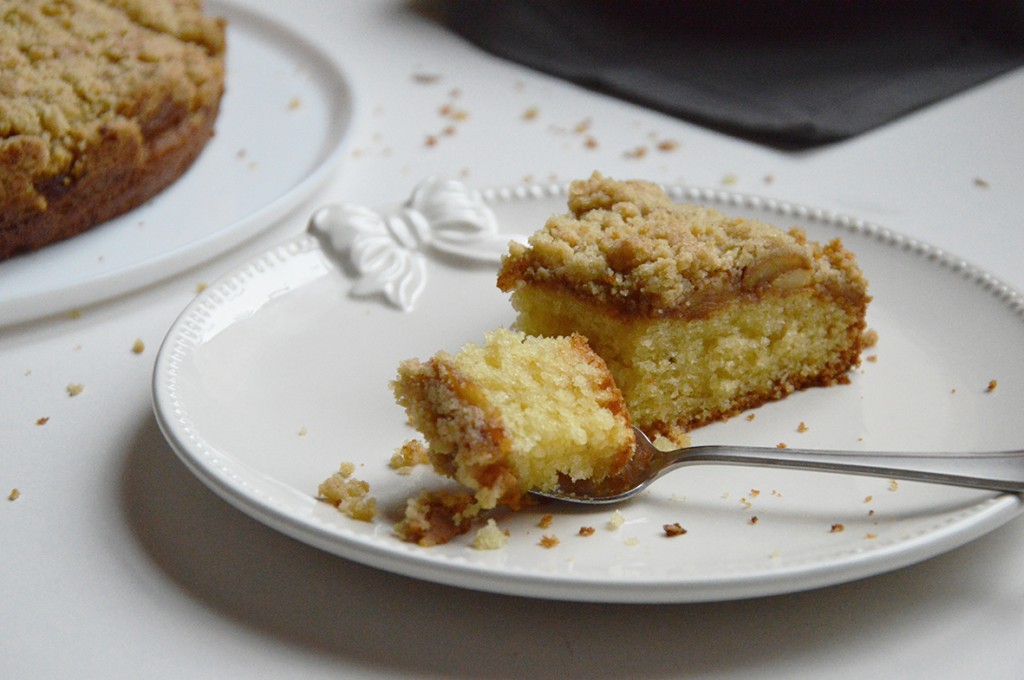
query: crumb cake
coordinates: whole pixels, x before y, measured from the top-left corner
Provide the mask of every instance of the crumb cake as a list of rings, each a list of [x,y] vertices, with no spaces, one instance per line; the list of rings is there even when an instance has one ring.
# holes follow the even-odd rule
[[[616,181],[597,174],[570,185],[568,213],[552,217],[525,245],[512,243],[499,271],[498,287],[508,293],[518,314],[515,328],[530,335],[559,336],[579,332],[605,361],[623,394],[633,422],[649,434],[680,438],[686,431],[786,396],[798,389],[849,382],[848,371],[859,363],[868,301],[867,283],[853,256],[837,238],[823,245],[808,240],[801,229],[782,230],[759,221],[729,216],[707,207],[674,203],[658,185],[641,181]]]
[[[530,337],[520,332],[501,329],[488,333],[482,345],[469,344],[453,355],[441,352],[425,362],[413,359],[402,362],[392,386],[398,403],[404,407],[413,426],[423,433],[428,445],[428,454],[434,469],[468,487],[483,510],[500,504],[518,508],[529,489],[552,490],[558,486],[560,474],[570,479],[601,479],[622,469],[633,451],[634,438],[622,396],[604,362],[577,333],[561,337]]]
[[[212,135],[224,86],[225,22],[204,14],[200,0],[0,0],[0,203],[0,260],[73,236],[141,204],[174,182],[195,160]]]

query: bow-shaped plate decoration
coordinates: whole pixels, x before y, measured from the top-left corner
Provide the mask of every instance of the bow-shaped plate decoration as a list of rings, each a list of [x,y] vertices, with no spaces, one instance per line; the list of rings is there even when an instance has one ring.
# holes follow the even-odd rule
[[[405,204],[396,210],[381,213],[362,205],[345,203],[326,206],[317,211],[310,220],[309,230],[320,238],[329,252],[339,259],[346,257],[358,277],[351,291],[356,296],[382,294],[390,303],[405,311],[411,311],[427,283],[426,252],[431,249],[466,260],[499,263],[511,240],[525,242],[525,237],[512,234],[499,234],[497,220],[478,192],[469,190],[462,182],[429,178],[420,183]]]

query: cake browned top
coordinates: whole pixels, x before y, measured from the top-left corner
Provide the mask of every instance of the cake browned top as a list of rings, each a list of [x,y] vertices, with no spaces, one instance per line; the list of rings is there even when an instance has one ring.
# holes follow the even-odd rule
[[[704,307],[740,293],[756,294],[811,285],[827,288],[845,297],[864,298],[867,285],[851,254],[836,240],[824,246],[808,241],[800,229],[785,231],[759,221],[729,216],[708,207],[674,203],[658,185],[643,181],[617,181],[595,173],[589,179],[573,182],[569,188],[568,213],[554,216],[523,245],[512,243],[502,265],[497,284],[506,292],[524,284],[557,288],[628,313],[658,316],[689,315]]]
[[[112,129],[133,129],[140,140],[158,138],[164,130],[176,127],[193,114],[215,110],[223,87],[224,26],[221,20],[203,14],[200,0],[66,0],[58,3],[39,0],[0,0],[0,168],[6,176],[0,187],[0,206],[45,210],[47,197],[38,187],[51,178],[65,177],[68,184],[83,170],[87,150]]]

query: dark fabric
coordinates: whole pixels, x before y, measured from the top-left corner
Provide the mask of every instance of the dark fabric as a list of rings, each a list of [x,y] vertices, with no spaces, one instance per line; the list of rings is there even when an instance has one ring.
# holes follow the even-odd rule
[[[771,143],[807,146],[850,137],[1024,64],[1024,0],[809,0],[805,1],[589,0],[438,0],[439,16],[450,29],[492,53],[542,71],[690,120]]]

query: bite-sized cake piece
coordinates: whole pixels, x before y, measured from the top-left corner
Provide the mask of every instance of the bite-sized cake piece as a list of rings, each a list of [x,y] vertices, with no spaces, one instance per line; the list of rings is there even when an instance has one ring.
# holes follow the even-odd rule
[[[398,402],[405,408],[413,426],[424,434],[433,468],[471,489],[482,510],[502,504],[517,508],[529,489],[554,490],[560,477],[601,479],[621,469],[632,453],[635,441],[621,393],[602,359],[594,353],[581,336],[538,338],[500,328],[488,334],[483,345],[469,344],[453,355],[441,352],[425,362],[413,359],[402,362],[392,386]]]
[[[171,184],[193,163],[212,135],[224,87],[225,30],[223,20],[203,14],[201,0],[0,0],[0,195],[0,260],[74,235],[137,206]]]
[[[850,252],[836,239],[824,245],[809,241],[799,228],[786,232],[758,221],[728,216],[711,208],[674,203],[656,184],[639,181],[615,181],[597,174],[570,185],[567,214],[554,216],[524,245],[512,243],[498,275],[498,287],[509,293],[518,314],[516,328],[529,334],[552,336],[581,333],[605,360],[625,398],[633,422],[646,432],[676,438],[690,429],[785,396],[802,388],[849,382],[848,371],[859,363],[868,301],[867,283]]]

